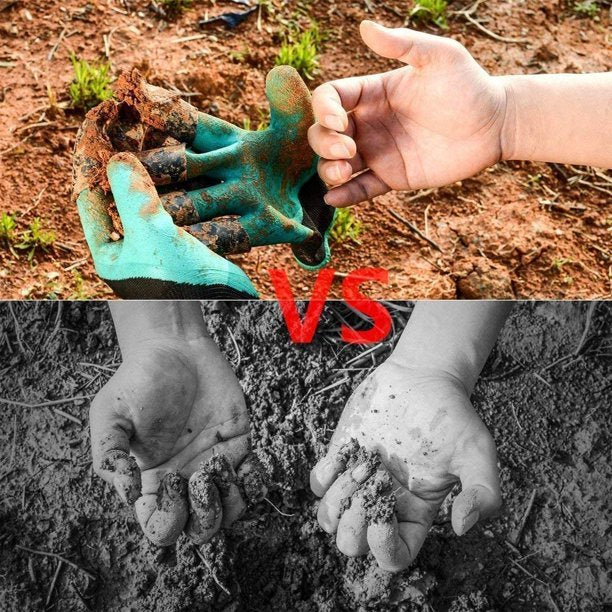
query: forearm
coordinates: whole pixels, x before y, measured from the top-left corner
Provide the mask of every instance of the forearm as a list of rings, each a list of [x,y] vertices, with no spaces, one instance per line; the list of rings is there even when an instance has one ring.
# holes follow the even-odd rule
[[[109,304],[122,354],[126,352],[132,346],[139,342],[171,337],[187,340],[196,340],[209,335],[204,322],[199,301],[134,301],[126,302],[116,301]]]
[[[502,159],[507,160],[525,160],[577,164],[608,168],[612,168],[612,72],[589,74],[530,75],[493,77],[504,84],[507,96],[506,116],[502,132]]]
[[[465,386],[469,395],[473,388],[503,325],[512,307],[512,302],[492,301],[473,302],[451,301],[417,302],[405,329],[390,359],[403,366],[412,367],[423,367],[445,371],[461,381]]]

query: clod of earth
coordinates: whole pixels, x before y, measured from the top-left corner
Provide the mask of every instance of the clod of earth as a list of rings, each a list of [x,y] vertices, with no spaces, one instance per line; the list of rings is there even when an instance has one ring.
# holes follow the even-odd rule
[[[177,472],[170,472],[165,475],[160,484],[156,495],[144,495],[136,502],[135,507],[136,514],[145,535],[155,544],[159,546],[169,546],[175,542],[184,528],[189,516],[187,497],[187,484],[184,478]]]

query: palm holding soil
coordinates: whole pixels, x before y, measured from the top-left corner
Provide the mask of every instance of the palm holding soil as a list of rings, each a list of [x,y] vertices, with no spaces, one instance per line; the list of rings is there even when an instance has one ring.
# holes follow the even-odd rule
[[[95,472],[115,487],[124,501],[136,504],[136,513],[146,535],[156,543],[165,545],[174,542],[187,523],[189,510],[186,479],[196,472],[201,462],[216,454],[226,456],[234,468],[248,456],[250,441],[249,420],[243,395],[234,373],[211,338],[203,337],[186,341],[166,338],[141,341],[125,352],[122,365],[93,401],[90,414],[92,448]],[[194,540],[201,542],[210,539],[219,527],[221,513],[225,524],[232,523],[242,512],[246,506],[235,487],[230,496],[220,496],[213,491],[210,499],[216,503],[214,524],[207,528],[193,525],[193,518],[187,525],[187,531]]]
[[[343,79],[322,85],[313,93],[313,106],[317,122],[309,131],[309,143],[321,157],[319,173],[329,185],[339,186],[327,194],[326,201],[331,205],[346,206],[383,194],[392,189],[415,189],[441,186],[473,175],[501,158],[501,132],[504,119],[506,98],[504,87],[483,70],[464,47],[454,40],[405,29],[388,29],[372,22],[364,22],[360,29],[364,42],[379,55],[400,60],[409,66],[381,74]]]
[[[329,453],[314,468],[311,475],[311,486],[316,495],[323,497],[319,507],[318,519],[322,527],[330,533],[336,532],[337,547],[348,556],[360,556],[371,550],[382,569],[397,571],[408,567],[418,554],[440,505],[459,479],[463,489],[453,503],[452,524],[456,534],[461,535],[471,528],[477,520],[495,512],[501,503],[494,442],[472,406],[465,388],[459,380],[439,370],[405,368],[391,358],[362,383],[349,400],[332,439]],[[368,479],[374,476],[353,463],[345,472],[346,464],[339,456],[339,449],[353,438],[364,448],[379,453],[382,469],[390,473],[396,502],[394,515],[388,523],[372,521],[367,518],[365,492]]]

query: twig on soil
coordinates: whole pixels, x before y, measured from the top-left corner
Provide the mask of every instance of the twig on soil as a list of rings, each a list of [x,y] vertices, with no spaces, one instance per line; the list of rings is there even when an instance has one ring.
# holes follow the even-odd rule
[[[537,373],[534,372],[533,375],[535,377],[542,382],[547,386],[552,389],[553,388],[551,384],[545,379]]]
[[[593,317],[597,304],[598,303],[594,301],[589,304],[587,312],[586,317],[585,327],[583,333],[579,342],[574,352],[574,356],[578,356],[582,351],[587,339],[588,333],[590,329]]]
[[[413,233],[426,242],[432,247],[439,251],[439,252],[444,253],[443,249],[433,240],[420,231],[416,226],[403,217],[398,213],[392,209],[386,209],[393,217],[401,222],[407,226]]]
[[[7,304],[11,315],[13,319],[15,327],[15,332],[17,341],[22,353],[26,355],[30,352],[26,350],[22,341],[21,336],[21,328],[17,318],[14,311],[12,303],[8,302]]]
[[[4,398],[0,398],[0,403],[31,409],[35,409],[53,406],[60,404],[92,399],[96,394],[92,394],[90,395],[78,396],[54,400],[50,400],[43,402],[31,404],[31,403],[17,401]]]
[[[40,202],[42,197],[46,190],[48,186],[44,186],[42,190],[41,190],[32,204],[23,211],[20,215],[20,217],[24,217],[26,215],[32,210],[36,208]]]
[[[58,123],[55,121],[40,121],[33,123],[24,125],[17,128],[14,131],[15,134],[28,130],[33,130],[37,129],[56,125]]]
[[[63,556],[57,553],[53,552],[45,551],[37,549],[33,549],[22,545],[16,544],[15,547],[26,552],[39,555],[44,556],[52,557],[63,562],[73,568],[83,573],[93,580],[96,580],[96,576],[91,572],[87,570],[75,563],[69,560]]]
[[[58,38],[58,39],[50,51],[47,57],[47,60],[50,61],[53,59],[54,55],[55,54],[65,35],[67,28],[66,24],[64,26]]]
[[[1,157],[7,154],[16,149],[21,145],[26,143],[33,135],[34,134],[28,134],[27,136],[10,147],[1,151],[0,152],[0,157]]]
[[[238,360],[234,367],[237,368],[241,365],[242,357],[241,359],[241,354],[237,343],[233,333],[230,327],[228,325],[227,329],[233,344],[238,357]]]
[[[320,394],[326,391],[330,390],[343,384],[350,381],[350,377],[344,377],[344,378],[329,385],[313,392],[312,395],[313,396]]]
[[[281,515],[287,517],[292,517],[296,515],[294,514],[290,514],[282,512],[277,506],[266,497],[262,498],[267,502]]]
[[[61,416],[73,422],[82,427],[82,421],[76,417],[73,416],[68,413],[56,408],[52,408],[53,412],[60,416]]]
[[[218,578],[212,566],[195,545],[194,547],[195,551],[198,556],[207,568],[212,577],[214,581],[227,595],[231,597],[231,593],[228,588],[223,585]]]
[[[495,33],[487,28],[479,21],[473,18],[469,12],[459,11],[455,14],[462,16],[470,23],[485,34],[497,41],[509,43],[526,43],[530,40],[526,38],[519,38],[505,37]]]
[[[537,490],[534,488],[531,494],[525,510],[516,532],[513,538],[512,542],[515,546],[519,544],[523,532],[528,518],[533,506],[536,495]]]
[[[50,585],[45,603],[45,609],[48,607],[51,601],[56,584],[58,578],[63,565],[63,561],[59,558],[56,568],[52,581]]]
[[[549,587],[549,583],[545,582],[530,572],[515,560],[511,559],[511,563],[532,579],[538,582],[544,586]]]

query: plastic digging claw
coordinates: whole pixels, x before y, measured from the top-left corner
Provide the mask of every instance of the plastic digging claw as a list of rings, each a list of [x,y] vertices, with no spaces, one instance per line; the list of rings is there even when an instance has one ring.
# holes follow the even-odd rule
[[[328,238],[335,212],[323,202],[325,187],[316,174],[316,158],[307,143],[307,131],[313,120],[309,91],[296,70],[281,65],[267,75],[266,92],[270,105],[270,127],[260,131],[249,131],[197,110],[172,92],[147,84],[137,70],[121,75],[117,85],[118,102],[108,101],[89,112],[78,136],[75,154],[75,195],[88,242],[99,274],[110,283],[144,273],[150,278],[161,279],[168,258],[181,257],[171,245],[179,242],[200,244],[199,259],[206,259],[212,270],[223,268],[222,274],[236,275],[239,269],[221,256],[249,251],[252,246],[290,243],[298,263],[308,269],[318,269],[327,263],[330,257]],[[129,170],[122,180],[113,178],[116,164],[107,162],[117,151],[132,152],[144,166],[160,194],[155,206],[140,205],[139,228],[129,227],[135,208],[120,204],[121,193],[115,192],[130,184]],[[142,231],[148,213],[154,211],[160,224],[164,209],[173,228],[165,244]],[[126,262],[136,260],[129,252],[122,256],[129,243],[139,252],[139,264],[132,270]],[[245,275],[246,283],[231,279],[238,291],[252,295],[254,290]],[[191,263],[175,259],[172,266],[185,270]],[[137,161],[129,156],[119,163],[136,168]],[[123,240],[112,242],[107,238],[114,234],[124,234]],[[116,216],[108,188],[112,190],[120,222]],[[141,261],[155,259],[154,270],[142,270],[152,264]],[[183,273],[181,282],[192,283]]]

